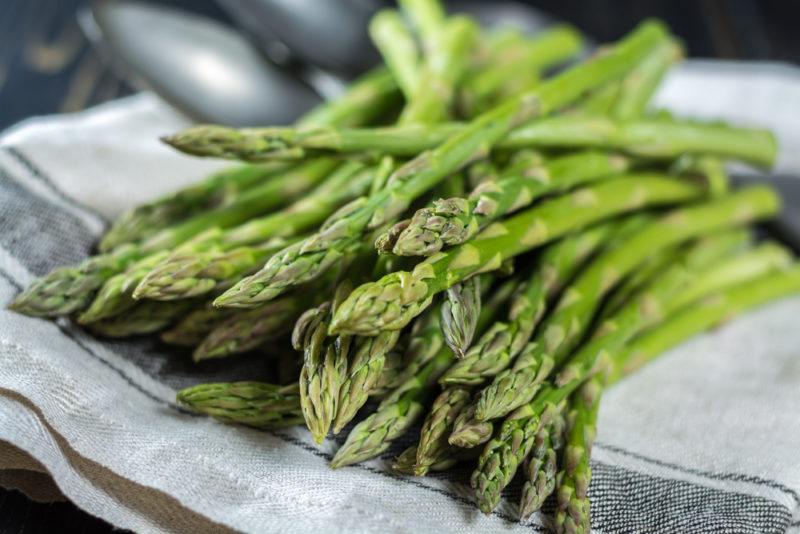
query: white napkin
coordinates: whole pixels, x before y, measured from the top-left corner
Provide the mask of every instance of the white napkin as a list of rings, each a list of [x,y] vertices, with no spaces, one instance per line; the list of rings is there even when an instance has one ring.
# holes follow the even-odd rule
[[[119,342],[98,341],[64,321],[56,323],[15,314],[0,308],[0,485],[19,488],[40,499],[69,498],[85,510],[117,526],[137,531],[215,532],[226,528],[251,532],[501,532],[543,530],[539,517],[525,527],[516,523],[514,489],[491,516],[479,514],[471,501],[467,470],[424,478],[400,478],[388,472],[391,455],[334,472],[326,466],[338,443],[328,440],[318,449],[301,427],[273,433],[228,426],[181,411],[174,402],[175,389],[202,381],[257,378],[269,363],[256,356],[198,368],[150,339]],[[597,532],[769,532],[800,531],[800,298],[788,298],[745,315],[678,348],[611,389],[602,402],[590,493],[594,528]],[[222,166],[220,162],[184,157],[159,144],[157,137],[184,127],[188,122],[152,94],[142,94],[77,114],[29,120],[0,137],[0,304],[5,304],[32,279],[58,265],[76,263],[87,255],[106,222],[125,208],[191,182]],[[800,70],[780,65],[691,61],[671,74],[658,96],[658,103],[684,115],[774,128],[782,143],[777,172],[800,175],[800,131],[792,119],[800,113]]]

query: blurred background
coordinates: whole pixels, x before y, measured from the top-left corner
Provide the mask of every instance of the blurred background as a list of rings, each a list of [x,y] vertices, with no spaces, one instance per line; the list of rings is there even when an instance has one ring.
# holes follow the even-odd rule
[[[187,35],[176,37],[174,31],[166,32],[178,41],[174,47],[169,39],[160,42],[158,29],[124,13],[111,13],[99,28],[90,8],[98,6],[88,0],[1,0],[0,11],[0,129],[32,115],[74,111],[129,94],[146,85],[130,72],[131,52],[136,63],[136,45],[144,48],[143,54],[176,52],[193,39],[190,18],[180,29]],[[515,20],[523,26],[540,24],[543,14],[572,23],[598,42],[616,39],[644,17],[653,16],[663,18],[686,43],[690,56],[800,62],[800,39],[796,38],[796,21],[800,19],[800,1],[769,0],[520,0],[538,11],[527,17],[501,1],[455,1],[456,7],[479,12],[486,19]],[[152,3],[167,9],[179,9],[211,19],[231,28],[239,28],[265,62],[281,63],[280,75],[288,71],[290,79],[279,78],[278,82],[292,82],[296,77],[303,80],[296,92],[302,107],[313,97],[307,93],[310,78],[314,92],[326,92],[336,85],[315,70],[308,72],[309,59],[334,76],[351,76],[370,61],[364,23],[369,13],[386,4],[386,0],[157,0]],[[181,73],[167,67],[167,76],[173,78],[173,92],[182,85]],[[169,12],[158,18],[170,30]],[[127,58],[118,62],[120,46]],[[118,50],[109,50],[105,41],[110,41]],[[353,60],[341,61],[342,53]],[[163,86],[171,81],[159,80]],[[331,41],[342,49],[330,46]]]
[[[88,0],[0,0],[0,130],[33,115],[77,111],[151,87],[194,118],[239,124],[250,122],[286,122],[366,67],[374,58],[364,28],[370,13],[391,2],[382,0],[155,0],[146,5],[135,2],[92,2]],[[454,8],[473,13],[486,22],[496,24],[510,22],[532,30],[556,21],[569,21],[597,43],[616,39],[646,16],[661,17],[684,42],[691,57],[800,62],[800,44],[795,23],[800,19],[800,2],[779,0],[522,0],[516,3],[492,0],[452,1]],[[49,532],[57,529],[81,532],[107,532],[111,527],[66,502],[41,504],[28,500],[20,492],[0,488],[0,532]],[[258,88],[255,95],[237,93],[238,85]]]

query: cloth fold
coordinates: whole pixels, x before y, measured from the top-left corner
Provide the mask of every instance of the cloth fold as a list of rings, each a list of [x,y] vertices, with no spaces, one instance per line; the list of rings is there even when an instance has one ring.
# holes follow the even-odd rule
[[[70,498],[79,506],[117,526],[137,531],[202,532],[233,530],[252,532],[308,531],[337,532],[525,532],[545,530],[541,516],[522,526],[515,521],[519,486],[514,484],[495,513],[484,517],[472,504],[468,468],[424,478],[397,477],[388,470],[393,454],[333,472],[326,465],[340,443],[329,439],[318,448],[302,428],[265,432],[219,424],[181,409],[174,401],[176,388],[214,380],[259,379],[270,364],[256,355],[199,367],[150,338],[111,342],[95,339],[66,321],[50,322],[0,309],[0,485],[18,487],[36,499]],[[679,531],[800,532],[800,418],[799,298],[788,298],[743,316],[676,349],[610,390],[601,406],[598,441],[593,453],[592,510],[595,531],[675,532]],[[27,283],[58,265],[76,263],[88,254],[108,221],[127,207],[192,182],[227,164],[178,155],[158,142],[158,136],[186,127],[187,121],[152,94],[145,93],[77,114],[28,120],[0,136],[0,304],[8,303]],[[800,134],[791,120],[800,110],[800,71],[788,66],[691,61],[670,75],[656,100],[680,115],[774,128],[781,147],[776,173],[800,175]]]

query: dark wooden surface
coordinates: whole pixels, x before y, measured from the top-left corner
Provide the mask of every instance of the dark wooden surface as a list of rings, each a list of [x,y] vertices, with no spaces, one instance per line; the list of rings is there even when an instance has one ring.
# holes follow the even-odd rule
[[[77,110],[130,93],[131,89],[110,72],[83,38],[75,21],[75,12],[86,0],[0,0],[0,129],[32,115]],[[664,19],[685,42],[691,56],[751,59],[765,59],[800,62],[800,40],[796,36],[796,21],[800,19],[800,3],[781,0],[528,0],[527,2],[574,24],[599,41],[616,39],[642,18],[653,15]],[[112,530],[110,525],[85,513],[70,503],[41,504],[28,500],[20,492],[0,489],[0,533],[105,532]],[[212,0],[161,0],[167,3],[219,18],[225,17]]]

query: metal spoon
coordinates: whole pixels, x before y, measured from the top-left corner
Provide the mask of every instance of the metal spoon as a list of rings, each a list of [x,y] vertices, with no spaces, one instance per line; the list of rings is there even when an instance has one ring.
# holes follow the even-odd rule
[[[245,39],[232,29],[205,17],[138,1],[121,1],[97,4],[89,20],[84,14],[82,23],[90,35],[92,22],[113,58],[137,79],[193,118],[204,121],[239,126],[288,123],[321,100],[315,91],[287,72],[271,64]]]
[[[265,50],[285,50],[287,56],[332,73],[348,76],[362,72],[380,60],[371,42],[367,30],[369,19],[378,9],[393,4],[385,0],[217,0],[218,4]],[[486,1],[472,0],[456,0],[447,3],[448,10],[455,13],[464,13],[474,16],[484,27],[513,26],[531,34],[553,24],[558,20],[532,7],[509,0]]]

